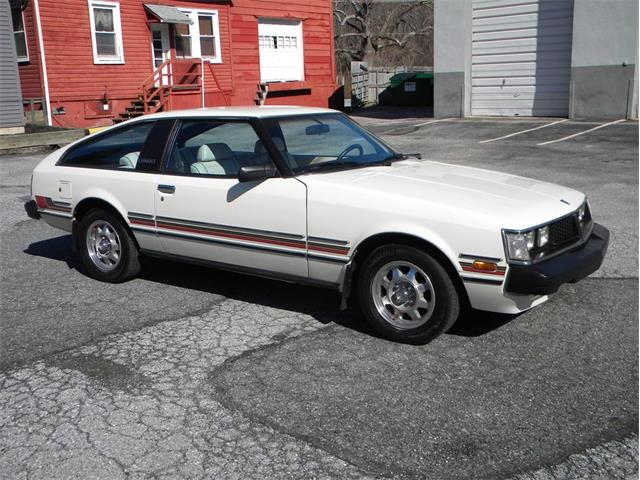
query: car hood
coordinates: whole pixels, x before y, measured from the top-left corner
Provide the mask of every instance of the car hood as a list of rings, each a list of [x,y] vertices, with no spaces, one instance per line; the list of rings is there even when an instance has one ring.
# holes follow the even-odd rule
[[[462,212],[498,224],[503,228],[521,229],[544,223],[574,211],[584,202],[585,197],[583,193],[566,187],[514,175],[488,170],[421,160],[406,160],[387,165],[304,175],[301,179],[309,186],[311,197],[315,186],[322,191],[321,185],[346,188],[345,197],[351,202],[366,201],[371,208],[378,202],[399,203],[406,209],[418,206],[427,207],[439,206],[451,213]]]

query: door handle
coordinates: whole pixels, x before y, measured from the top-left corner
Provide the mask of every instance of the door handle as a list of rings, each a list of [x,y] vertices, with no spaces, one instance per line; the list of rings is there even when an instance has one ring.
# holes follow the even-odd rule
[[[176,187],[173,185],[160,184],[156,187],[158,191],[164,193],[171,194],[175,193]]]

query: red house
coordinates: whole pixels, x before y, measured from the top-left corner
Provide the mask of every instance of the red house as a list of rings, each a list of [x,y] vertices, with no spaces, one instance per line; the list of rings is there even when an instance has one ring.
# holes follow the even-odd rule
[[[23,99],[41,102],[50,125],[68,127],[81,127],[107,125],[144,113],[206,106],[247,105],[257,103],[326,106],[335,89],[335,66],[333,58],[332,0],[28,0],[23,9],[13,8],[12,17]]]

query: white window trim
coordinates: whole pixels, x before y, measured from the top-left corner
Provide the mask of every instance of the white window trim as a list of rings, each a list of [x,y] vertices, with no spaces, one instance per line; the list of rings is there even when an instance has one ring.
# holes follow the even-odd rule
[[[182,8],[179,10],[189,17],[192,22],[189,26],[189,30],[191,41],[191,58],[202,58],[208,62],[216,64],[222,64],[222,55],[220,41],[219,15],[217,10],[187,10]],[[199,23],[198,18],[199,15],[208,16],[212,16],[213,33],[215,40],[215,44],[216,56],[201,56]]]
[[[17,51],[16,53],[17,63],[24,63],[29,62],[29,50],[28,41],[26,33],[26,26],[25,22],[24,11],[21,11],[22,21],[22,32],[25,44],[26,56],[22,57],[17,56]],[[15,26],[12,25],[12,29],[15,38],[15,33],[21,32],[18,30],[14,30]]]
[[[120,13],[120,7],[119,3],[115,2],[99,0],[88,0],[90,24],[91,30],[91,37],[93,53],[94,64],[125,64],[124,51],[122,37],[122,33]],[[101,8],[99,7],[112,9],[113,13],[114,28],[116,43],[116,56],[112,58],[99,57],[97,52],[95,22],[93,8]]]

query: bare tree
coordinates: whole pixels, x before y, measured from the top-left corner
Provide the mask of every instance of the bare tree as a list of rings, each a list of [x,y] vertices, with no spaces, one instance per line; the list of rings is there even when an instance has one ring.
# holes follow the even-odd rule
[[[343,66],[349,65],[351,61],[368,61],[374,64],[379,63],[405,65],[432,65],[433,0],[395,1],[367,0],[334,0],[334,25],[337,62]]]

